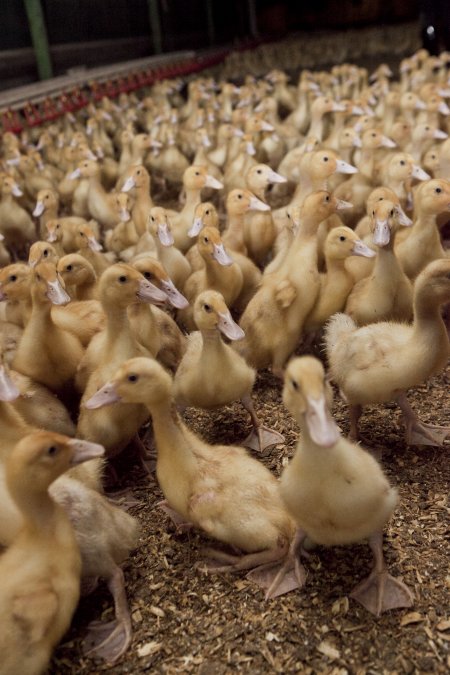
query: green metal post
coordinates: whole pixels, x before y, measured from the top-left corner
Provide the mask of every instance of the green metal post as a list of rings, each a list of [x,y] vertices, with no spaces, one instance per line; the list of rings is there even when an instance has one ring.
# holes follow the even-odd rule
[[[213,0],[205,0],[206,8],[207,27],[209,44],[211,46],[213,46],[215,42],[215,31],[213,9]]]
[[[248,6],[249,23],[250,33],[253,38],[258,38],[259,34],[257,22],[257,18],[255,0],[248,0],[247,4]]]
[[[155,53],[158,54],[162,53],[162,38],[161,23],[158,4],[158,0],[148,0],[149,16],[151,29],[153,41],[154,49]]]
[[[40,0],[24,0],[31,35],[36,58],[39,77],[41,80],[51,78],[53,74],[46,28],[44,17]]]

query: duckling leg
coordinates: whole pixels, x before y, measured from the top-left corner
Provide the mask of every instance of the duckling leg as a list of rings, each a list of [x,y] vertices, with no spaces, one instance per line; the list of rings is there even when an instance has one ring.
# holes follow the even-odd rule
[[[114,663],[127,649],[131,641],[132,633],[131,618],[126,595],[124,576],[120,567],[116,566],[108,582],[108,587],[114,599],[115,615],[115,620],[105,623],[98,621],[91,622],[89,626],[89,632],[83,643],[84,655],[102,658],[110,663]]]
[[[362,413],[362,406],[358,404],[359,405],[350,405],[349,408],[350,426],[349,437],[351,440],[358,441],[360,438],[358,423]]]
[[[384,611],[402,607],[410,607],[413,603],[413,595],[409,588],[399,580],[391,576],[387,569],[383,554],[383,536],[382,532],[377,532],[370,537],[369,544],[374,556],[374,566],[369,576],[354,588],[350,596],[358,601],[370,612],[378,616]]]
[[[407,399],[406,394],[403,393],[397,397],[397,402],[401,409],[405,423],[406,429],[406,442],[411,445],[421,445],[442,446],[444,442],[450,435],[450,427],[443,427],[426,424],[420,421]]]
[[[241,402],[250,415],[254,429],[253,430],[243,443],[244,446],[260,452],[264,451],[267,448],[280,443],[283,443],[285,439],[281,434],[261,424],[256,414],[250,395],[247,395],[241,398]]]
[[[262,567],[255,570],[247,576],[256,581],[256,575],[260,574],[260,584],[267,589],[265,597],[266,600],[277,597],[297,588],[302,588],[306,581],[306,571],[300,561],[301,556],[308,558],[312,557],[303,549],[303,544],[307,534],[298,528],[291,542],[287,555],[283,564],[278,566],[273,566],[265,571]]]

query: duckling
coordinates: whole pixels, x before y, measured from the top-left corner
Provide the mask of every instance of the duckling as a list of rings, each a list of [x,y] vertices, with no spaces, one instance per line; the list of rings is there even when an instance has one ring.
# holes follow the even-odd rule
[[[195,209],[193,223],[188,233],[190,237],[197,237],[201,230],[205,227],[213,227],[219,230],[219,215],[214,205],[210,202],[200,202]],[[189,248],[185,255],[186,260],[189,262],[192,272],[196,271],[204,266],[204,262],[203,259],[198,251],[197,244],[195,244]]]
[[[332,391],[326,380],[322,364],[315,358],[306,356],[293,359],[287,366],[282,400],[301,428],[301,434],[294,457],[283,472],[280,483],[280,492],[287,509],[297,523],[298,529],[291,550],[294,554],[300,548],[306,536],[318,544],[330,546],[356,543],[367,538],[374,557],[373,571],[352,591],[351,595],[369,611],[377,616],[384,611],[400,607],[411,607],[414,595],[405,584],[388,573],[382,551],[382,530],[398,503],[398,493],[390,485],[377,461],[362,447],[341,437],[338,428],[331,415]]]
[[[34,217],[39,218],[39,231],[41,239],[47,238],[47,222],[57,220],[61,223],[61,227],[65,230],[65,225],[69,231],[73,228],[85,222],[83,218],[75,216],[58,217],[59,203],[58,193],[54,190],[48,188],[38,191],[36,204],[32,214]],[[67,248],[66,236],[62,243],[64,248]]]
[[[134,222],[132,219],[130,211],[132,202],[130,195],[126,193],[120,192],[115,195],[115,205],[119,221],[115,228],[106,232],[104,241],[107,249],[119,256],[123,251],[128,250],[122,258],[125,262],[128,255],[131,258],[134,252],[134,248],[139,239]]]
[[[75,238],[76,244],[78,248],[77,253],[90,262],[95,271],[96,275],[100,276],[111,264],[111,263],[102,252],[103,248],[96,238],[93,231],[88,224],[83,224],[78,227],[77,233]]]
[[[342,311],[348,296],[354,285],[353,276],[345,269],[345,260],[352,255],[361,256],[371,258],[377,254],[360,240],[353,230],[344,226],[331,229],[326,239],[324,249],[326,264],[326,273],[320,273],[320,290],[315,304],[312,310],[305,320],[304,329],[306,333],[315,333],[323,326],[328,318],[337,312]]]
[[[277,272],[264,276],[260,288],[250,301],[241,318],[240,325],[246,336],[236,344],[236,349],[246,359],[249,364],[258,369],[271,365],[273,374],[280,376],[285,362],[295,348],[301,336],[304,320],[313,308],[320,289],[319,273],[317,267],[317,230],[321,222],[342,207],[341,203],[325,191],[316,191],[305,199],[302,209],[302,220],[295,240],[281,267]]]
[[[6,246],[17,254],[24,246],[33,242],[36,238],[36,233],[34,224],[26,210],[15,201],[15,197],[19,197],[23,194],[22,191],[13,178],[5,174],[0,179],[0,229],[3,236]]]
[[[414,285],[414,320],[412,325],[383,322],[358,328],[352,318],[344,314],[335,314],[326,326],[326,349],[332,377],[341,390],[350,407],[351,437],[358,439],[358,420],[361,414],[363,405],[392,401],[396,401],[401,408],[406,427],[406,442],[410,444],[441,445],[450,432],[448,428],[435,427],[419,421],[406,398],[406,390],[421,383],[444,368],[447,363],[449,351],[449,341],[446,328],[440,313],[440,306],[450,300],[450,259],[441,259],[430,262],[418,276]]]
[[[56,265],[59,258],[54,246],[47,242],[43,241],[38,241],[33,243],[30,247],[28,257],[28,263],[30,267],[34,267],[41,261],[54,263]]]
[[[411,321],[413,294],[411,282],[403,271],[394,253],[394,239],[400,225],[412,226],[412,221],[403,219],[403,213],[396,204],[387,199],[383,199],[373,204],[373,242],[378,248],[378,253],[372,274],[358,282],[354,287],[347,300],[345,311],[359,326],[380,321]]]
[[[450,211],[450,182],[442,179],[433,179],[420,184],[415,193],[415,218],[409,236],[395,247],[395,252],[404,271],[410,279],[414,279],[427,264],[435,259],[445,257],[445,252],[441,243],[439,230],[436,223],[437,216],[444,211]]]
[[[203,408],[215,408],[239,399],[250,414],[254,428],[252,434],[244,441],[243,445],[261,451],[270,446],[285,441],[281,435],[261,425],[256,415],[251,399],[251,392],[256,375],[255,370],[247,365],[243,358],[222,341],[220,332],[232,341],[242,339],[244,334],[241,328],[234,322],[221,294],[212,290],[206,290],[198,295],[194,308],[194,320],[198,329],[188,337],[187,349],[177,370],[174,380],[174,399],[183,406],[191,405]]]
[[[125,179],[121,191],[127,193],[132,191],[135,198],[134,204],[131,210],[131,218],[135,225],[138,237],[141,237],[147,231],[147,227],[150,211],[154,205],[150,193],[150,176],[145,167],[140,164],[130,168],[124,177]]]
[[[83,178],[88,179],[87,202],[87,206],[90,216],[100,223],[106,229],[114,228],[116,224],[116,216],[114,206],[114,195],[106,192],[101,183],[100,178],[100,166],[97,161],[91,160],[83,160],[70,176],[72,179]]]
[[[186,338],[170,315],[157,307],[150,304],[134,303],[128,307],[128,316],[133,333],[138,342],[147,349],[149,353],[169,368],[176,369],[186,349]],[[132,263],[133,267],[139,271],[145,278],[166,293],[170,305],[177,308],[187,307],[187,300],[177,289],[160,262],[148,256],[140,258]]]
[[[223,184],[212,176],[208,175],[206,167],[194,165],[185,170],[183,177],[183,183],[186,195],[186,200],[183,208],[181,212],[170,215],[173,235],[176,247],[184,253],[189,249],[192,243],[187,231],[191,228],[196,206],[201,200],[201,191],[205,186],[217,190],[223,189]]]
[[[52,318],[51,311],[52,305],[63,305],[69,302],[70,298],[62,286],[54,265],[46,262],[40,262],[31,272],[31,286],[32,308],[31,315],[26,325],[13,362],[13,368],[46,386],[55,392],[59,392],[65,388],[73,378],[84,351],[80,340],[72,333],[57,326]]]
[[[59,259],[57,265],[57,272],[63,279],[66,287],[75,289],[73,298],[80,301],[89,300],[98,300],[97,281],[97,276],[91,263],[84,257],[76,253],[72,253],[64,256]]]
[[[11,262],[11,257],[9,252],[6,248],[4,243],[3,243],[5,238],[3,234],[0,233],[0,268],[9,265]]]
[[[236,571],[277,562],[285,557],[294,530],[293,522],[282,506],[276,479],[261,463],[250,457],[243,448],[235,446],[211,446],[187,428],[173,406],[171,377],[155,360],[135,358],[124,363],[109,382],[85,404],[93,409],[119,401],[147,406],[152,417],[157,450],[156,474],[162,491],[171,509],[181,518],[204,530],[208,535],[247,552],[242,557],[216,552],[214,557],[226,563],[226,569]],[[283,593],[299,585],[298,580],[292,579],[292,585],[281,584]]]
[[[249,190],[235,189],[228,193],[226,201],[227,219],[227,226],[222,235],[222,240],[227,249],[246,255],[248,253],[245,241],[245,234],[244,230],[245,214],[250,211],[265,212],[271,211],[269,205],[263,202],[254,195]]]
[[[2,673],[38,675],[46,670],[53,650],[68,628],[77,605],[80,592],[81,559],[79,549],[70,523],[62,508],[57,505],[48,493],[49,486],[73,465],[100,456],[104,450],[97,445],[83,442],[53,433],[41,431],[25,437],[14,448],[6,465],[6,480],[9,491],[23,518],[23,525],[14,541],[0,559],[0,570],[8,583],[2,585],[0,618],[2,653]]]
[[[166,299],[167,295],[144,278],[142,274],[135,269],[123,263],[114,264],[104,272],[99,282],[99,297],[106,316],[106,328],[93,338],[79,367],[76,380],[78,389],[83,392],[76,434],[84,438],[100,442],[105,448],[107,457],[120,453],[133,438],[147,417],[146,409],[142,406],[126,406],[119,404],[108,410],[89,410],[83,405],[110,377],[124,360],[148,352],[139,346],[131,330],[127,316],[127,308],[136,301],[147,302],[158,302]]]
[[[227,306],[232,307],[242,291],[243,283],[243,276],[240,267],[228,254],[225,249],[218,230],[213,227],[205,227],[200,232],[197,243],[198,250],[204,261],[204,266],[191,274],[184,287],[183,292],[191,305],[202,291],[207,289],[216,290],[222,294]],[[189,330],[195,330],[191,306],[180,312],[180,319]]]
[[[166,210],[161,207],[153,207],[150,211],[148,226],[155,242],[156,250],[160,261],[177,287],[183,287],[192,272],[191,265],[179,249],[174,246],[174,239],[171,224]]]

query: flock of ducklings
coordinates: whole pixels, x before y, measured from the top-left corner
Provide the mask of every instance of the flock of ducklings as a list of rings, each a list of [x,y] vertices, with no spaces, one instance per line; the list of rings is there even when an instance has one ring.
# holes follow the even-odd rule
[[[204,77],[190,80],[182,97],[180,81],[161,81],[141,96],[121,95],[116,103],[107,98],[41,129],[2,134],[0,296],[2,302],[0,386],[0,544],[5,549],[0,558],[0,673],[39,673],[46,669],[54,647],[68,628],[82,590],[90,590],[104,577],[114,599],[115,621],[91,624],[85,651],[113,663],[125,652],[133,635],[121,564],[138,541],[137,521],[104,495],[104,475],[114,481],[113,457],[137,447],[144,471],[154,471],[165,498],[161,505],[179,527],[196,526],[234,552],[209,550],[206,569],[217,572],[244,570],[272,598],[305,585],[303,558],[310,543],[330,546],[368,540],[374,556],[373,570],[351,595],[374,614],[413,603],[411,590],[388,573],[382,553],[382,530],[399,501],[377,460],[358,443],[358,421],[364,405],[395,401],[403,411],[407,444],[443,445],[450,430],[421,423],[409,404],[405,392],[445,369],[450,345],[441,306],[450,301],[450,260],[439,235],[450,208],[450,155],[447,60],[421,51],[401,63],[399,82],[383,64],[373,74],[347,63],[328,72],[302,71],[295,87],[279,69],[258,80],[249,76],[241,86]],[[257,370],[266,368],[284,380],[283,403],[302,429],[294,456],[278,481],[257,457],[263,449],[284,442],[280,433],[261,425],[251,399]],[[248,412],[253,430],[242,445],[209,445],[182,421],[185,407],[214,408],[239,400]],[[331,378],[350,408],[350,437],[344,438],[333,419]],[[290,358],[297,349],[305,353],[324,339],[328,369],[312,355]],[[151,418],[151,442],[138,433]]]

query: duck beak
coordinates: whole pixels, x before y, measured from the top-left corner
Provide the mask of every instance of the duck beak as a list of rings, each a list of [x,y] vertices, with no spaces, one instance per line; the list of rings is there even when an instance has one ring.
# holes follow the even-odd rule
[[[32,214],[34,217],[38,217],[41,216],[44,211],[44,202],[38,200],[36,204],[35,208]]]
[[[17,197],[19,197],[23,195],[23,192],[15,182],[12,186],[12,194]]]
[[[223,184],[211,175],[207,174],[205,178],[205,182],[204,187],[206,187],[219,190],[223,188],[224,186]]]
[[[256,154],[256,151],[254,145],[250,140],[248,143],[247,141],[246,148],[247,154],[251,155],[252,156]]]
[[[136,182],[132,176],[129,176],[122,187],[121,192],[128,192],[136,186]]]
[[[167,296],[166,293],[150,282],[146,280],[139,280],[139,289],[137,293],[138,299],[144,302],[163,302],[167,300]]]
[[[121,401],[121,398],[115,389],[113,382],[107,382],[104,386],[97,391],[91,398],[84,402],[84,407],[88,409],[96,409],[108,405]]]
[[[339,104],[341,103],[334,102],[333,105],[332,109],[331,107],[331,112],[345,112],[346,110],[346,106],[343,104]]]
[[[70,180],[74,180],[80,178],[81,174],[81,172],[79,168],[78,168],[71,172],[68,177]]]
[[[224,313],[218,313],[219,320],[217,326],[220,331],[228,338],[233,341],[242,339],[245,337],[245,333],[243,330],[233,319],[230,312],[226,312]]]
[[[120,211],[120,218],[121,222],[128,222],[130,219],[131,218],[130,213],[126,208],[121,208]]]
[[[352,250],[352,255],[355,255],[364,257],[371,258],[376,256],[376,252],[374,251],[361,240],[354,241],[354,244]]]
[[[92,236],[87,238],[88,240],[88,245],[91,250],[95,252],[98,252],[103,250],[103,248],[101,244],[97,241],[95,237]]]
[[[353,208],[353,204],[344,200],[337,200],[336,205],[336,210],[343,210]]]
[[[375,220],[375,226],[373,236],[373,243],[378,246],[383,247],[389,243],[390,239],[390,229],[387,220]]]
[[[360,138],[359,136],[355,136],[353,140],[353,146],[358,148],[362,147],[362,143]]]
[[[267,204],[266,204],[253,195],[250,199],[249,204],[248,210],[265,211],[269,211],[271,207]]]
[[[400,224],[407,227],[412,226],[413,222],[406,214],[403,210],[400,204],[397,208],[399,221]]]
[[[56,279],[55,281],[47,281],[47,291],[46,295],[53,305],[63,305],[68,304],[71,300],[70,296],[67,293],[62,286],[60,282]]]
[[[48,235],[47,237],[47,241],[51,243],[56,241],[57,239],[55,231],[51,231]]]
[[[166,294],[170,304],[174,307],[180,309],[186,308],[189,304],[187,298],[178,291],[171,279],[166,280],[161,280],[161,286]]]
[[[188,236],[192,238],[198,236],[199,233],[203,227],[203,223],[201,218],[199,218],[201,217],[195,218],[191,227],[188,231]]]
[[[157,229],[157,234],[160,241],[163,246],[170,246],[174,244],[174,239],[173,235],[168,226],[166,222],[158,224]]]
[[[362,115],[364,114],[364,110],[359,106],[352,106],[350,111],[351,115]]]
[[[269,132],[270,131],[274,131],[274,129],[273,125],[263,120],[261,123],[261,130]]]
[[[358,169],[352,165],[342,160],[337,160],[336,163],[336,173],[353,174],[357,173]]]
[[[443,101],[439,104],[438,109],[439,113],[443,114],[444,115],[449,115],[450,113],[450,109],[447,104]]]
[[[286,183],[288,179],[283,176],[272,170],[270,170],[267,175],[267,177],[270,183]]]
[[[433,133],[433,137],[434,139],[443,140],[448,138],[448,134],[445,132],[439,129],[436,129]]]
[[[212,256],[218,263],[224,266],[229,266],[233,264],[233,259],[229,256],[224,247],[223,244],[215,245],[214,243],[214,248]]]
[[[382,136],[381,141],[381,147],[392,148],[396,147],[396,143],[391,139],[386,136]]]
[[[310,435],[313,442],[320,446],[328,448],[333,446],[340,438],[339,430],[329,411],[325,396],[323,395],[317,399],[310,397],[307,398],[307,407],[305,415],[305,421]]]
[[[86,461],[104,456],[105,452],[105,448],[102,445],[95,443],[73,438],[66,443],[73,449],[74,453],[71,460],[71,464],[77,465]]]
[[[421,181],[427,180],[431,178],[431,176],[420,167],[418,165],[414,164],[412,169],[412,173],[411,176]]]
[[[19,390],[12,380],[9,374],[3,365],[0,365],[0,400],[5,402],[12,401],[18,398],[20,394]]]

